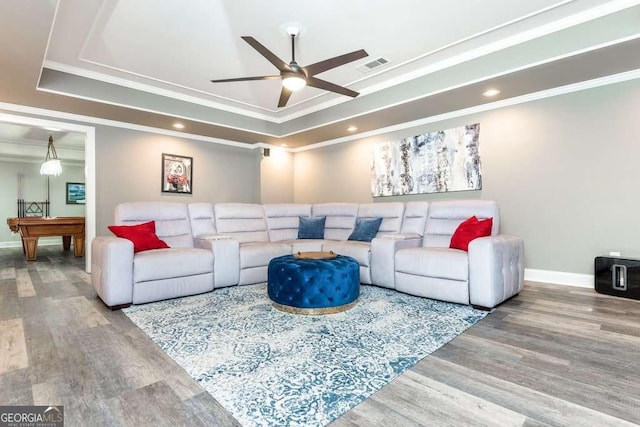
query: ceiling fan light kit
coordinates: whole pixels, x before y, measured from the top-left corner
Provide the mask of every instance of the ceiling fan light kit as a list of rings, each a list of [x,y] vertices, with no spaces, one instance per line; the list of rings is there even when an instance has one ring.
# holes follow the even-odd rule
[[[284,87],[292,91],[296,91],[301,89],[306,86],[306,82],[305,78],[294,75],[283,78],[282,83]]]
[[[282,88],[278,104],[279,108],[285,106],[293,92],[309,86],[356,98],[359,93],[344,87],[320,79],[314,76],[323,72],[368,56],[367,52],[363,49],[321,61],[305,67],[299,66],[295,60],[295,38],[298,33],[297,28],[286,28],[291,38],[291,44],[292,60],[287,64],[251,36],[242,36],[241,38],[250,45],[277,68],[280,72],[280,76],[265,76],[225,79],[211,80],[212,83],[264,80],[282,80]]]

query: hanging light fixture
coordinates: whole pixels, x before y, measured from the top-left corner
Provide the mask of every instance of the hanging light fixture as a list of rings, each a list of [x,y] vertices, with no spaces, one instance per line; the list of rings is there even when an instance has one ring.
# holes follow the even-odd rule
[[[51,135],[50,135],[48,143],[47,154],[44,162],[41,166],[40,173],[42,175],[50,175],[59,176],[62,172],[61,163],[57,156],[55,148],[53,144],[53,139]]]

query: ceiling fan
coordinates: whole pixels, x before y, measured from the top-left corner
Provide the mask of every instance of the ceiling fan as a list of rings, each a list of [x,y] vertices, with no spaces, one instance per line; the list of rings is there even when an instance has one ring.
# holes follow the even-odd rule
[[[295,38],[298,33],[297,29],[288,29],[291,41],[292,60],[288,64],[282,60],[251,36],[242,36],[241,38],[256,50],[280,71],[280,75],[237,78],[230,79],[210,80],[214,83],[261,80],[276,80],[281,79],[283,85],[277,107],[285,107],[292,93],[292,92],[300,89],[307,85],[313,87],[353,97],[357,97],[360,93],[315,77],[315,75],[323,72],[368,56],[363,49],[328,59],[303,67],[297,64],[295,60]]]

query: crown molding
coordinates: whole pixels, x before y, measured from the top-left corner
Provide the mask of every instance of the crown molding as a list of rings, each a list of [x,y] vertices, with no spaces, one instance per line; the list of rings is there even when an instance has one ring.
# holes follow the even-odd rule
[[[289,148],[261,142],[249,144],[218,138],[209,137],[193,134],[105,119],[15,104],[0,102],[0,109],[13,112],[50,117],[57,119],[69,120],[159,134],[175,137],[207,142],[246,149],[275,148],[280,148],[293,153],[311,150],[337,144],[344,143],[405,129],[454,118],[547,98],[640,78],[640,69],[569,85],[477,106],[386,127],[367,132],[359,133],[298,148]],[[78,125],[78,129],[69,128],[69,130],[78,130],[83,132],[86,127]],[[52,124],[45,120],[40,120],[44,127]],[[37,119],[30,118],[28,124]],[[0,112],[0,121],[4,114]]]
[[[35,107],[0,102],[0,110],[4,110],[19,113],[51,117],[57,119],[70,120],[94,124],[152,133],[181,138],[214,143],[224,145],[247,149],[252,149],[259,148],[253,144],[249,144],[218,138],[210,137],[148,126],[113,120],[58,111]],[[52,123],[42,120],[42,126],[50,126]],[[79,126],[81,133],[86,126]],[[0,121],[4,117],[0,111]],[[68,130],[78,130],[69,127]],[[38,120],[40,119],[28,118],[31,120]],[[32,124],[28,120],[25,124]]]
[[[640,38],[640,32],[629,36],[607,41],[603,43],[575,50],[562,54],[510,68],[490,75],[486,75],[427,93],[422,94],[389,104],[373,108],[365,109],[351,115],[325,121],[321,123],[303,127],[287,133],[277,134],[252,129],[244,127],[225,124],[220,121],[205,120],[151,108],[133,107],[129,104],[103,100],[95,97],[68,93],[44,87],[38,87],[37,90],[45,92],[58,94],[64,96],[71,96],[77,98],[127,108],[131,108],[156,114],[169,115],[181,119],[194,121],[210,125],[215,125],[246,132],[257,133],[274,138],[286,138],[296,134],[313,130],[318,128],[347,120],[351,120],[361,116],[429,97],[441,93],[524,70],[551,63],[582,54],[594,51]],[[435,72],[456,65],[452,64],[443,65],[438,62],[430,72]],[[327,108],[339,104],[333,101],[328,101],[321,109]],[[350,135],[343,138],[349,138],[354,135]],[[367,92],[361,95],[366,96]],[[61,69],[57,71],[65,72]],[[634,1],[640,3],[640,0]]]
[[[595,79],[554,88],[529,94],[480,105],[425,118],[382,128],[376,129],[372,131],[355,134],[293,149],[292,152],[301,152],[324,147],[353,141],[396,131],[407,129],[432,123],[497,109],[538,100],[562,95],[640,78],[640,69],[635,70]]]
[[[538,66],[551,63],[574,56],[593,51],[614,45],[640,38],[640,33],[581,49],[535,62],[529,63],[475,79],[469,80],[424,94],[386,105],[382,107],[374,108],[348,116],[341,117],[337,119],[329,121],[294,132],[281,135],[281,139],[292,135],[340,122],[356,119],[361,116],[373,113],[398,106],[442,93],[496,78]]]
[[[280,123],[282,122],[270,115],[259,113],[245,109],[209,100],[175,91],[169,90],[98,72],[49,60],[44,61],[44,67],[53,70],[86,78],[120,86],[169,98],[176,99],[240,115],[274,123]],[[266,109],[208,93],[169,82],[98,63],[91,61],[81,59],[81,61],[100,66],[105,68],[154,81],[160,83],[203,94],[207,96],[214,97],[230,101],[237,104],[244,104],[253,108],[260,109],[271,112],[276,111]]]

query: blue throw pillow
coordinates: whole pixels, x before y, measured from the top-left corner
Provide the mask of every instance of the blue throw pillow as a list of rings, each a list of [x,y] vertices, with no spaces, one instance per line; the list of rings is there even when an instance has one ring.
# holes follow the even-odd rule
[[[298,239],[324,239],[324,232],[326,217],[308,218],[303,217],[299,217]]]
[[[354,231],[351,234],[348,239],[349,240],[368,242],[370,242],[376,235],[382,222],[383,218],[363,219],[357,218]]]

